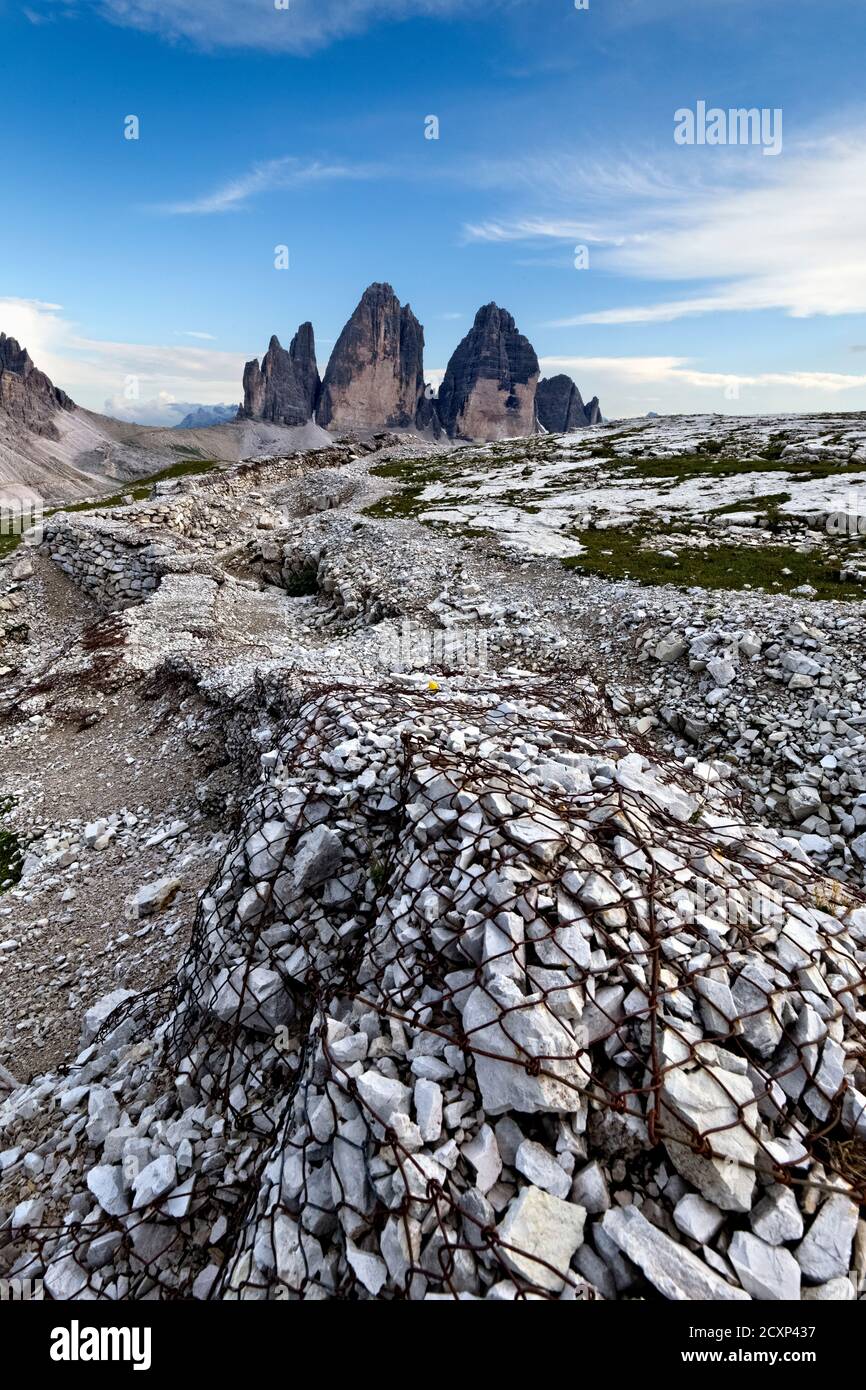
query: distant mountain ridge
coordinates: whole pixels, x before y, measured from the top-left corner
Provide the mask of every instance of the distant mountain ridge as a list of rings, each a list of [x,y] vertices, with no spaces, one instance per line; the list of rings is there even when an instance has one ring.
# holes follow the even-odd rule
[[[239,407],[235,405],[217,404],[215,405],[199,405],[185,415],[182,420],[173,428],[180,429],[189,429],[206,428],[213,425],[224,424],[237,418]]]
[[[198,424],[199,413],[212,414],[214,407],[202,407],[187,418],[180,442],[177,427],[151,427],[120,421],[81,408],[34,365],[27,351],[13,338],[0,333],[0,494],[23,488],[38,493],[46,504],[62,503],[116,491],[119,485],[149,476],[179,462],[200,459],[230,463],[265,454],[316,448],[329,443],[329,436],[310,420],[292,429],[259,421]],[[221,407],[235,416],[236,407]]]
[[[60,439],[55,417],[59,411],[73,411],[76,405],[67,394],[53,385],[49,378],[34,365],[26,349],[22,348],[17,340],[0,331],[0,410],[17,425],[49,439]]]

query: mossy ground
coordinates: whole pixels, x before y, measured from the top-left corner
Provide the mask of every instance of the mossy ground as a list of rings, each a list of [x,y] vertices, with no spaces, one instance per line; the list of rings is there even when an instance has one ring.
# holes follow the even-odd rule
[[[709,545],[696,533],[695,544],[677,544],[675,557],[663,554],[665,532],[682,534],[695,530],[696,517],[574,532],[585,550],[563,562],[567,568],[612,579],[628,578],[647,585],[668,584],[726,590],[752,589],[784,594],[810,584],[820,599],[860,602],[866,597],[864,586],[840,580],[840,572],[850,564],[851,552],[843,555],[830,543],[804,551],[786,534],[785,515],[779,510],[797,494],[793,490],[763,493],[713,508],[707,516],[735,515],[740,512],[758,512],[774,543],[748,543],[732,539]],[[504,442],[480,450],[470,447],[439,456],[394,460],[370,471],[397,483],[396,491],[367,508],[367,514],[384,519],[423,517],[426,524],[449,527],[459,534],[487,534],[482,527],[452,521],[447,514],[453,507],[471,509],[479,498],[475,487],[479,473],[493,477],[500,469],[524,464],[523,476],[532,476],[532,465],[561,459],[558,440],[544,438]],[[608,461],[612,479],[658,478],[660,497],[680,482],[740,475],[778,473],[790,484],[864,471],[862,463],[815,463],[781,458],[787,438],[782,434],[773,436],[756,457],[733,458],[727,438],[701,440],[693,453],[656,458],[616,451],[627,439],[624,435],[594,444],[585,456]],[[537,489],[501,488],[491,499],[491,505],[515,507],[528,515],[536,514],[557,488],[549,479]],[[438,495],[431,499],[427,490],[435,484]],[[574,475],[562,481],[575,488]],[[570,460],[562,459],[565,476]]]
[[[663,550],[663,533],[637,527],[630,529],[584,530],[577,537],[585,551],[561,562],[568,569],[612,579],[627,578],[646,585],[672,584],[683,587],[729,590],[753,589],[785,594],[807,583],[813,587],[818,599],[862,602],[866,596],[864,587],[839,580],[840,562],[823,549],[805,553],[789,545],[749,545],[732,542],[710,546],[694,545],[676,549],[675,558],[643,544],[652,537]]]
[[[619,462],[626,464],[638,477],[669,479],[679,482],[700,478],[717,478],[756,473],[783,473],[793,482],[821,480],[851,473],[864,473],[863,463],[817,462],[813,460],[784,460],[770,448],[764,456],[746,459],[714,455],[704,452],[655,458],[619,458]]]

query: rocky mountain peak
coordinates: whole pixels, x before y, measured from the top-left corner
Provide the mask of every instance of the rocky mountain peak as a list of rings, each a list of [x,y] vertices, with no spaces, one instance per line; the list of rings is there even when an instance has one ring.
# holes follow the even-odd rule
[[[307,321],[300,326],[289,347],[289,357],[307,408],[307,419],[311,419],[315,414],[321,388],[321,382],[316,359],[314,330],[311,322]]]
[[[324,377],[317,415],[318,423],[324,428],[334,430],[397,428],[416,428],[423,410],[424,392],[423,362],[424,331],[409,305],[401,305],[391,285],[385,282],[375,282],[368,287],[337,340]]]
[[[35,366],[28,352],[16,339],[0,332],[0,407],[13,421],[36,434],[53,439],[59,438],[55,417],[59,411],[71,411],[76,407],[68,395],[53,384],[49,377]]]
[[[260,419],[291,426],[304,424],[312,418],[318,401],[320,382],[316,360],[314,335],[312,323],[302,324],[292,341],[288,352],[283,348],[278,337],[272,334],[267,352],[260,365],[256,358],[246,364],[243,378],[244,402],[239,412],[239,418]]]
[[[531,435],[536,431],[535,396],[540,368],[536,354],[529,340],[518,332],[514,317],[492,301],[478,310],[472,328],[456,349],[448,365],[438,396],[438,413],[443,426],[451,437],[490,440]]]
[[[564,373],[539,381],[536,396],[536,405],[539,424],[550,433],[569,433],[601,422],[601,414],[597,396],[586,406],[575,382]]]

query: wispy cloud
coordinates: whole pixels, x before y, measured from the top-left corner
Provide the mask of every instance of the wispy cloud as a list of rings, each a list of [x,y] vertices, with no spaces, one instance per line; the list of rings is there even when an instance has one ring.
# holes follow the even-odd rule
[[[183,330],[177,331],[177,336],[184,336],[193,338],[198,340],[209,341],[216,341],[215,336],[209,333],[191,330]]]
[[[719,160],[716,150],[680,151],[660,169],[649,166],[636,172],[633,161],[609,166],[601,184],[581,170],[568,187],[572,171],[565,161],[558,182],[545,188],[536,182],[531,196],[552,210],[489,220],[463,229],[468,240],[495,242],[583,242],[596,248],[592,264],[609,273],[669,286],[657,302],[615,305],[552,321],[555,327],[592,323],[617,325],[663,322],[714,312],[778,310],[795,317],[866,313],[866,123],[842,135],[833,135],[790,146],[778,162],[749,158],[751,151],[729,151]],[[554,205],[569,202],[587,209],[584,216],[562,215]],[[680,295],[670,293],[674,284],[689,284],[689,291]],[[531,171],[524,176],[527,186],[534,181]]]
[[[463,229],[464,240],[468,242],[489,242],[493,243],[526,242],[549,239],[568,241],[581,241],[590,244],[616,244],[617,240],[610,229],[591,219],[581,220],[537,217],[517,219],[513,221],[495,220],[466,224]]]
[[[443,18],[510,7],[517,0],[293,0],[279,10],[271,0],[82,0],[74,7],[66,0],[32,0],[31,18],[59,12],[65,17],[74,17],[76,11],[87,9],[115,25],[156,33],[170,40],[183,39],[203,49],[244,48],[303,54],[320,48],[337,39],[360,33],[375,23],[422,16]]]
[[[253,198],[268,192],[344,180],[361,181],[382,177],[385,172],[384,166],[371,164],[354,164],[343,162],[302,161],[293,155],[256,163],[242,174],[218,186],[210,192],[193,199],[156,205],[153,210],[168,215],[208,215],[239,211],[246,207]]]

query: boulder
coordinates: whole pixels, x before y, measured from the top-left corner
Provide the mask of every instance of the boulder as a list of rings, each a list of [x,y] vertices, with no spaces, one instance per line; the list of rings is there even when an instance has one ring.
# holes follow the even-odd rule
[[[520,1279],[554,1293],[560,1292],[564,1285],[573,1255],[582,1243],[587,1212],[581,1207],[553,1196],[534,1185],[524,1188],[510,1205],[505,1217],[498,1228],[499,1248],[504,1261]]]
[[[675,1301],[741,1301],[749,1299],[749,1294],[733,1286],[710,1269],[702,1260],[659,1230],[634,1206],[612,1208],[604,1215],[602,1230],[628,1258],[641,1269],[647,1279],[665,1298]]]

